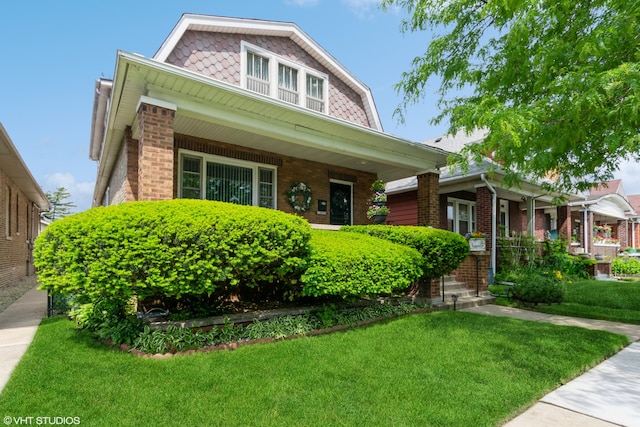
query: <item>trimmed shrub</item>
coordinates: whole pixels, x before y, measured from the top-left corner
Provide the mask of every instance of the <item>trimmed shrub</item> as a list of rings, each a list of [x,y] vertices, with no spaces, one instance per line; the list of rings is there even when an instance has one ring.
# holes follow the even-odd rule
[[[640,275],[640,260],[633,258],[617,257],[612,262],[612,273],[615,275]]]
[[[313,230],[311,242],[311,256],[308,268],[302,276],[304,296],[338,295],[345,298],[366,295],[376,295],[406,289],[422,275],[421,266],[423,262],[420,253],[409,247],[358,233],[350,233],[321,230]]]
[[[304,269],[309,252],[310,227],[304,219],[278,211],[219,202],[180,199],[176,200],[149,202],[131,202],[113,206],[96,208],[55,221],[35,241],[34,256],[41,288],[62,294],[76,294],[94,302],[104,299],[125,302],[135,295],[140,299],[156,295],[180,298],[185,295],[233,293],[240,285],[252,287],[267,283],[298,287],[297,280]]]
[[[462,235],[445,230],[427,227],[411,226],[368,225],[366,226],[350,226],[341,228],[341,231],[363,233],[408,246],[417,250],[423,257],[422,267],[424,280],[434,279],[450,273],[461,265],[469,254],[469,244]]]
[[[564,290],[562,284],[549,274],[541,274],[532,272],[512,287],[512,297],[517,300],[525,303],[529,303],[534,305],[543,304],[562,303],[564,299]]]

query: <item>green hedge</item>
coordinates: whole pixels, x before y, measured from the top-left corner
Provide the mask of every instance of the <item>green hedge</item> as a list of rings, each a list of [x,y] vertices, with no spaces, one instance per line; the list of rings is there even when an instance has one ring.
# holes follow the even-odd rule
[[[633,258],[617,257],[612,262],[612,273],[615,275],[640,275],[640,260]]]
[[[181,199],[177,200],[148,202],[131,202],[113,206],[96,208],[55,221],[35,241],[34,259],[42,289],[51,290],[55,293],[83,295],[93,302],[103,299],[125,301],[136,294],[140,299],[158,294],[171,297],[218,293],[231,293],[240,285],[252,287],[265,283],[290,283],[293,287],[304,269],[309,253],[310,226],[304,219],[278,211],[218,202]]]
[[[339,295],[346,298],[358,296],[383,294],[406,289],[421,276],[422,257],[417,251],[409,247],[361,234],[319,230],[313,230],[311,242],[311,256],[308,268],[302,276],[302,282],[304,283],[303,294],[308,296]]]
[[[423,279],[434,279],[450,273],[457,268],[469,256],[469,244],[462,235],[445,230],[427,227],[409,226],[367,225],[369,226],[355,226],[343,227],[340,231],[362,233],[374,236],[397,243],[403,244],[413,248],[423,255]]]
[[[518,301],[535,305],[540,304],[562,303],[564,299],[564,289],[562,283],[557,279],[553,277],[553,273],[541,273],[533,271],[521,280],[512,287],[512,297]]]

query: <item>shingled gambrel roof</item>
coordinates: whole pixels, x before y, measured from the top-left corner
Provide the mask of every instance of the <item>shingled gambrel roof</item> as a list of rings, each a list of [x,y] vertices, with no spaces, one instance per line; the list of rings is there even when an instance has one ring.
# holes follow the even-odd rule
[[[246,34],[260,36],[283,37],[289,38],[361,97],[371,126],[375,130],[383,131],[381,121],[370,89],[352,74],[337,60],[294,23],[288,22],[191,14],[184,14],[152,58],[165,63],[187,31],[197,31],[221,33]]]

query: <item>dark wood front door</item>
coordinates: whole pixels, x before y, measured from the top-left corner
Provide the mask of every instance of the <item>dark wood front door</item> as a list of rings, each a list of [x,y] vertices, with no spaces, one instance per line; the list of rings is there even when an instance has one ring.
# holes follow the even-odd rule
[[[352,191],[352,186],[345,184],[330,182],[330,224],[337,225],[351,225],[352,197],[351,195]]]

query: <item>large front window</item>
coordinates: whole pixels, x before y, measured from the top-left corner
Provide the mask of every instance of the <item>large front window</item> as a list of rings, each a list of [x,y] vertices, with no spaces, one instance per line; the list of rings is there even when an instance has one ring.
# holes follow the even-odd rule
[[[189,198],[213,200],[245,205],[255,205],[270,208],[275,208],[275,181],[276,169],[270,166],[221,157],[187,152],[181,152],[180,187],[179,192],[180,198]]]

